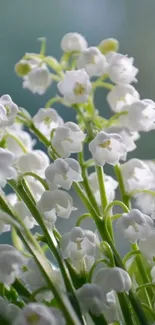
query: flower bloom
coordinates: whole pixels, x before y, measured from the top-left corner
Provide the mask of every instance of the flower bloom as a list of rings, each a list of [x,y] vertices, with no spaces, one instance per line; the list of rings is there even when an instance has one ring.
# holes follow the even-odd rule
[[[111,80],[116,84],[129,84],[136,81],[138,80],[135,78],[138,72],[138,69],[133,66],[134,59],[133,58],[129,58],[125,55],[118,53],[111,52],[107,57],[108,61],[108,66],[109,64],[107,71]]]
[[[0,247],[0,282],[5,284],[10,285],[14,282],[15,278],[19,276],[21,271],[21,267],[24,263],[24,259],[20,252],[18,251],[12,246],[5,244],[1,244]]]
[[[142,213],[137,209],[133,209],[128,213],[123,213],[122,215],[117,222],[117,226],[120,228],[123,233],[125,238],[134,243],[135,242],[139,239],[145,239],[153,229],[154,225],[153,219],[147,215],[145,215]]]
[[[114,200],[115,196],[115,191],[118,186],[118,182],[115,179],[108,175],[104,174],[104,178],[105,184],[106,193],[108,201],[108,202],[112,202]],[[96,172],[94,172],[88,175],[90,176],[88,177],[90,185],[92,189],[96,199],[99,205],[101,205],[100,191],[99,189],[98,180]]]
[[[52,308],[49,308],[45,305],[37,303],[29,303],[31,304],[27,304],[21,311],[21,312],[18,317],[14,320],[13,325],[33,325],[31,324],[40,325],[65,325],[65,321],[59,310],[51,307]]]
[[[49,109],[41,108],[40,108],[37,113],[33,118],[33,122],[36,128],[38,128],[49,140],[52,129],[55,129],[60,126],[60,128],[64,124],[63,120],[53,108],[47,108]]]
[[[126,190],[129,193],[133,191],[144,189],[147,189],[152,183],[153,175],[149,167],[149,166],[139,159],[134,158],[121,165],[121,169],[123,177]]]
[[[102,166],[106,163],[113,165],[117,164],[122,157],[127,153],[127,149],[125,145],[122,140],[121,136],[115,133],[109,133],[109,134],[103,131],[100,131],[96,136],[89,144],[89,149],[97,165]]]
[[[38,225],[34,218],[33,217],[31,213],[23,201],[17,201],[14,205],[13,207],[16,212],[24,222],[26,226],[28,229],[32,229],[35,225]]]
[[[37,66],[35,67],[24,77],[23,88],[27,88],[28,89],[33,93],[35,94],[36,93],[40,95],[43,95],[52,82],[52,78],[51,77],[50,72],[46,66],[47,65],[40,65],[42,66]]]
[[[51,142],[52,142],[52,144],[55,148],[59,155],[60,155],[65,158],[69,157],[71,154],[72,153],[77,153],[82,151],[82,143],[84,140],[86,136],[83,132],[79,127],[78,125],[72,122],[66,122],[63,127],[58,127],[55,131],[54,135]]]
[[[90,94],[92,87],[90,80],[88,75],[84,69],[80,69],[78,70],[74,70],[68,71],[66,72],[63,80],[58,83],[58,88],[60,92],[64,97],[65,102],[69,104],[70,105],[78,103],[83,103],[87,102],[89,94]]]
[[[14,123],[15,118],[17,114],[18,109],[17,105],[13,102],[10,96],[6,94],[0,97],[0,127],[6,127]]]
[[[77,61],[78,70],[84,68],[87,73],[90,76],[88,77],[96,76],[100,76],[106,73],[107,66],[107,62],[105,57],[100,51],[97,47],[90,47],[81,52]]]
[[[13,322],[21,312],[21,309],[17,306],[14,304],[10,303],[4,298],[0,297],[0,318],[1,322],[5,322],[4,323],[5,324],[12,324]],[[0,323],[2,324],[4,324],[2,323]]]
[[[14,169],[13,165],[15,158],[14,154],[10,152],[10,151],[6,149],[0,148],[0,187],[4,187],[6,184],[6,180],[8,180],[16,178],[17,174],[15,168]]]
[[[87,49],[87,42],[83,36],[81,34],[77,33],[69,33],[65,34],[61,41],[60,45],[63,51],[66,52],[70,52],[79,51],[77,52],[83,51],[86,47]]]
[[[114,86],[112,90],[108,93],[107,98],[107,100],[112,111],[118,113],[116,112],[120,112],[122,108],[125,104],[130,104],[130,102],[134,101],[139,99],[139,94],[136,90],[132,85],[124,84],[126,85],[118,85]]]
[[[119,118],[119,123],[121,126],[129,128],[132,131],[142,131],[147,132],[151,130],[155,129],[155,102],[152,101],[147,99],[143,99],[145,100],[136,100],[134,101],[129,104],[122,106],[121,110],[126,112],[126,114],[121,115]]]
[[[34,150],[34,151],[21,155],[16,162],[16,168],[22,173],[29,172],[33,172],[39,174],[39,175],[44,177],[44,174],[45,170],[49,164],[49,158],[43,151],[39,150]]]
[[[82,181],[81,170],[79,163],[75,159],[69,158],[64,159],[60,158],[57,158],[50,166],[49,165],[45,171],[45,175],[46,179],[50,186],[50,189],[58,189],[59,186],[69,190],[73,182],[78,182]]]
[[[142,253],[149,261],[153,262],[153,258],[155,257],[155,249],[154,251],[155,243],[155,232],[154,228],[145,239],[141,239],[139,243],[139,247]]]
[[[42,195],[40,199],[37,203],[37,206],[40,212],[43,214],[46,221],[52,224],[56,221],[56,216],[58,216],[64,218],[68,218],[70,215],[72,211],[76,210],[76,209],[73,205],[73,201],[71,196],[66,192],[61,190],[55,190],[51,191],[45,191]]]
[[[98,240],[95,234],[91,231],[87,230],[83,230],[83,229],[79,227],[75,227],[69,232],[62,236],[61,240],[60,241],[60,248],[62,255],[64,259],[68,259],[69,258],[75,267],[80,271],[83,269],[83,264],[79,262],[83,260],[85,260],[85,264],[89,270],[95,260],[95,256],[97,252],[97,246]]]
[[[114,267],[112,268],[102,268],[97,271],[95,277],[94,275],[94,280],[93,282],[102,288],[103,292],[106,293],[110,292],[113,290],[117,292],[128,292],[131,288],[132,283],[129,275],[126,271],[118,267]]]
[[[101,315],[103,313],[108,323],[112,323],[118,319],[117,314],[117,309],[116,300],[113,292],[108,293],[105,295],[102,290],[98,285],[94,284],[86,283],[76,291],[77,297],[79,301],[81,309],[84,315],[90,311],[93,314],[97,316]]]

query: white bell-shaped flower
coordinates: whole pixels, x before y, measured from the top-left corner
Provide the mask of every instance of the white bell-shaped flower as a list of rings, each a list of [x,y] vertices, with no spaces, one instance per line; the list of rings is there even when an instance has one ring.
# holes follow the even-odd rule
[[[88,258],[88,262],[89,268],[93,265],[95,256],[97,251],[98,238],[97,238],[96,234],[91,231],[87,230],[83,230],[83,229],[79,227],[75,227],[69,232],[63,235],[60,241],[60,248],[62,255],[64,259],[68,259],[69,258],[73,264],[79,271],[83,268],[83,264],[79,262],[85,259],[86,264],[85,262],[84,264],[86,268],[87,262],[86,258]],[[91,259],[91,261],[89,261],[89,256]]]
[[[49,165],[45,171],[45,175],[46,179],[50,186],[50,189],[57,189],[59,186],[69,190],[73,182],[79,182],[83,180],[82,176],[81,175],[81,169],[79,163],[75,159],[69,158],[64,159],[60,158],[58,158],[50,166]]]
[[[141,160],[134,158],[121,165],[121,170],[125,186],[127,192],[129,193],[136,190],[146,189],[149,188],[150,184],[152,184],[153,175],[150,169],[147,164],[146,164]]]
[[[15,179],[17,175],[17,173],[14,167],[13,166],[14,160],[15,162],[15,157],[13,153],[6,149],[0,148],[0,187],[4,187],[6,184],[6,180]]]
[[[107,71],[111,80],[116,84],[129,84],[136,81],[138,80],[135,78],[138,72],[138,70],[137,68],[133,66],[134,60],[133,58],[129,58],[125,55],[118,53],[111,52],[107,57],[109,66],[108,67]]]
[[[65,158],[68,158],[71,154],[72,153],[77,153],[82,151],[82,143],[84,140],[86,136],[83,132],[79,127],[78,125],[72,122],[66,122],[63,127],[58,127],[55,131],[54,135],[52,139],[52,144],[55,148],[59,155],[60,155]]]
[[[155,248],[154,250],[155,244],[155,230],[153,229],[151,233],[143,240],[140,240],[139,243],[139,247],[142,253],[148,260],[152,262],[154,257],[155,257]]]
[[[90,80],[88,75],[84,69],[78,69],[80,70],[75,70],[67,71],[64,76],[64,79],[58,83],[58,88],[60,92],[64,97],[65,102],[70,105],[78,103],[83,103],[87,102],[89,94],[90,94],[92,87]]]
[[[18,251],[12,246],[5,244],[0,244],[0,282],[5,284],[10,285],[14,282],[15,278],[19,276],[21,272],[21,267],[24,263],[24,259],[20,252]]]
[[[152,214],[154,214],[155,210],[155,196],[151,194],[147,193],[140,193],[135,195],[135,206],[139,208],[143,213],[151,215]],[[155,186],[154,188],[150,188],[151,190],[155,192]]]
[[[107,100],[113,112],[120,112],[122,108],[125,104],[129,104],[133,102],[132,101],[138,100],[140,96],[139,97],[139,93],[136,90],[132,85],[124,84],[126,85],[118,85],[114,86],[112,90],[108,93],[107,98]]]
[[[27,88],[28,89],[33,93],[35,94],[36,93],[40,95],[43,95],[47,89],[51,84],[52,80],[50,72],[46,66],[47,65],[41,65],[36,67],[35,67],[24,77],[23,88]]]
[[[115,191],[118,186],[118,182],[115,179],[108,175],[104,174],[104,178],[105,184],[106,193],[108,201],[108,202],[112,202],[114,200],[115,196]],[[94,172],[90,174],[88,178],[89,179],[89,183],[93,191],[93,192],[98,204],[101,205],[100,191],[99,189],[98,180],[96,172]]]
[[[132,283],[129,275],[126,271],[118,267],[115,267],[111,268],[100,268],[96,273],[94,276],[94,278],[93,282],[99,286],[103,291],[105,293],[111,292],[113,290],[117,292],[128,292],[131,288]]]
[[[14,123],[16,115],[17,115],[18,108],[17,106],[12,100],[10,96],[6,94],[0,97],[0,127],[6,127]]]
[[[56,221],[56,216],[58,216],[64,218],[68,218],[70,215],[72,211],[76,210],[76,209],[73,205],[73,201],[71,196],[66,192],[61,190],[55,190],[51,191],[45,191],[38,202],[37,201],[37,206],[40,212],[44,215],[45,219],[46,220],[52,223]]]
[[[16,157],[21,156],[19,155],[23,154],[23,150],[19,144],[13,137],[14,136],[20,140],[27,151],[32,151],[34,144],[35,146],[36,141],[33,139],[32,138],[30,134],[22,129],[22,126],[17,124],[15,122],[13,126],[7,128],[6,132],[8,132],[6,139],[6,145],[7,149],[14,153]],[[13,127],[14,126],[14,129]]]
[[[86,283],[88,284],[85,284],[80,288],[76,291],[77,296],[83,314],[87,314],[89,311],[93,314],[99,317],[102,313],[106,319],[108,323],[112,323],[117,320],[117,311],[116,300],[113,292],[108,293],[105,295],[101,288],[98,285],[94,284]]]
[[[32,172],[36,173],[41,176],[44,177],[45,170],[48,166],[50,161],[48,156],[42,151],[40,150],[35,150],[26,154],[21,155],[16,162],[16,168],[22,173],[28,172]]]
[[[122,106],[121,110],[126,112],[128,114],[122,115],[119,118],[119,124],[130,129],[132,131],[142,131],[147,132],[151,130],[155,129],[155,102],[152,101],[147,99],[143,99],[145,100],[138,100],[134,101],[130,104]]]
[[[15,220],[12,219],[8,214],[1,210],[0,211],[0,234],[4,232],[7,232],[11,230],[11,225],[14,225],[16,223]]]
[[[29,176],[26,176],[25,179],[30,190],[35,200],[38,201],[45,190],[44,186],[38,181],[33,177]]]
[[[145,239],[153,229],[154,225],[153,219],[151,219],[151,217],[142,213],[137,209],[133,209],[128,213],[123,213],[121,217],[118,219],[117,223],[117,227],[122,231],[125,238],[134,243],[135,242],[139,239]]]
[[[0,317],[1,325],[3,325],[3,321],[5,325],[6,324],[12,324],[14,320],[18,317],[21,312],[21,309],[17,306],[13,304],[8,302],[5,298],[0,297]]]
[[[33,122],[36,128],[38,128],[49,140],[52,129],[55,129],[60,126],[60,128],[64,124],[63,120],[53,108],[47,108],[49,109],[41,108],[40,108],[37,113],[33,118]]]
[[[81,34],[77,33],[69,33],[65,34],[61,41],[60,45],[63,51],[66,52],[73,52],[77,51],[80,52],[87,48],[87,42],[83,36]]]
[[[91,47],[86,49],[80,54],[78,59],[77,62],[78,69],[80,69],[84,68],[87,73],[90,76],[88,77],[97,76],[101,76],[105,73],[106,73],[107,66],[107,62],[105,57],[100,51],[97,47]]]
[[[115,133],[109,133],[109,134],[103,131],[100,131],[96,136],[89,144],[89,149],[97,165],[102,166],[106,163],[113,165],[115,165],[120,161],[118,160],[123,159],[124,156],[127,152],[128,151],[123,141],[121,136]]]
[[[37,303],[31,303],[29,304],[28,304],[22,309],[20,314],[14,321],[12,325],[38,325],[65,325],[65,321],[61,313],[58,309],[53,308],[49,308],[45,305]]]
[[[14,208],[14,209],[16,212],[24,222],[26,226],[28,229],[32,229],[35,225],[38,225],[34,218],[33,217],[31,213],[23,201],[19,201],[15,203]]]

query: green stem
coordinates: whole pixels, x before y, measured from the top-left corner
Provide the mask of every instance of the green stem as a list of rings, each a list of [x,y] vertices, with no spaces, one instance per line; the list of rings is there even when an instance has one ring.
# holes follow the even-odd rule
[[[97,174],[99,187],[101,200],[102,212],[103,212],[105,208],[108,204],[108,200],[107,198],[105,184],[104,177],[103,168],[99,166],[96,166],[96,170]]]
[[[133,314],[132,311],[131,306],[125,293],[119,293],[117,294],[118,298],[121,308],[122,312],[125,322],[126,325],[134,325],[135,323],[133,318]]]
[[[51,146],[50,145],[50,141],[36,128],[32,122],[29,126],[30,131],[32,131],[43,144],[47,147]]]
[[[108,267],[110,267],[110,265],[106,259],[99,259],[98,261],[97,259],[91,268],[89,272],[88,278],[88,282],[90,282],[91,284],[92,280],[93,274],[96,267],[97,266],[101,263],[102,263]]]
[[[111,90],[113,89],[114,85],[106,82],[101,81],[97,81],[93,83],[93,90],[94,90],[99,87],[101,87]]]
[[[62,103],[63,105],[63,98],[61,97],[57,97],[59,96],[52,98],[49,100],[48,101],[45,106],[46,109],[47,107],[47,109],[52,107],[53,104],[58,103]]]
[[[99,219],[99,216],[94,208],[90,202],[85,194],[85,192],[83,191],[78,183],[73,183],[73,186],[76,191],[78,194],[81,200],[84,204],[86,208],[87,208],[91,215],[92,215],[93,219],[97,219],[95,218]]]
[[[87,218],[92,218],[90,214],[89,213],[85,213],[81,215],[78,219],[76,223],[76,227],[79,227],[83,221]]]
[[[143,284],[136,288],[136,291],[137,293],[144,288],[154,288],[155,290],[155,283],[145,283],[147,284]]]
[[[98,325],[108,325],[108,323],[105,318],[103,314],[99,315],[101,316],[96,316],[90,312],[89,311],[90,316],[95,324]]]
[[[11,138],[16,141],[16,142],[24,153],[27,153],[28,151],[24,144],[23,143],[20,139],[21,138],[16,137],[14,134],[8,133],[4,136],[4,140],[10,137]]]
[[[47,182],[41,177],[37,174],[33,172],[25,172],[22,176],[22,178],[27,176],[31,176],[37,180],[42,184],[45,189],[45,190],[49,190],[49,188]]]
[[[120,167],[117,163],[114,168],[116,176],[118,181],[121,194],[122,198],[122,200],[127,207],[130,208],[130,196],[128,196],[126,192],[124,183],[123,178]]]
[[[108,215],[111,209],[115,206],[120,206],[127,214],[129,211],[129,210],[127,206],[121,201],[117,200],[114,200],[114,201],[108,204],[104,210],[104,215]]]
[[[155,319],[155,311],[146,304],[144,303],[142,303],[143,308],[152,316],[153,322]]]
[[[134,250],[136,251],[132,251],[126,254],[123,259],[123,262],[124,266],[126,263],[131,257],[136,256],[142,253],[141,252],[140,250]]]

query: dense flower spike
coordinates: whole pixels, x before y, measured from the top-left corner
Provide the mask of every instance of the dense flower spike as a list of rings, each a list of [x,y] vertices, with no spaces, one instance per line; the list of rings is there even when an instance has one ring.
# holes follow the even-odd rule
[[[65,102],[70,105],[72,104],[83,103],[87,102],[90,93],[92,88],[90,80],[88,75],[84,69],[81,69],[77,70],[67,71],[65,75],[63,80],[58,83],[58,88],[61,93],[64,97]]]
[[[11,233],[13,245],[0,244],[0,325],[108,325],[112,324],[125,325],[153,325],[155,317],[154,291],[155,271],[155,161],[137,159],[130,156],[137,146],[137,141],[141,136],[141,132],[148,132],[155,129],[155,103],[149,99],[141,99],[139,93],[130,83],[136,82],[138,70],[134,65],[134,59],[117,52],[119,45],[116,39],[105,39],[95,46],[88,45],[84,37],[77,33],[67,33],[61,41],[62,56],[59,61],[50,54],[46,56],[46,38],[40,38],[41,46],[40,53],[26,53],[15,66],[15,72],[23,81],[23,87],[36,94],[43,95],[51,84],[55,83],[62,96],[53,96],[32,116],[22,107],[18,108],[9,95],[0,96],[0,225],[1,243],[7,230]],[[96,91],[107,90],[106,100],[109,105],[110,119],[100,115],[96,105]],[[76,123],[63,121],[55,109],[58,104],[76,113]],[[129,252],[122,258],[117,249],[115,239],[119,234],[124,255],[125,251],[124,238],[128,241]],[[74,207],[72,196],[77,205],[79,210]],[[109,175],[105,174],[103,168],[104,164]],[[124,162],[129,154],[131,159]],[[76,192],[81,202],[75,196]],[[122,199],[117,198],[118,193]]]

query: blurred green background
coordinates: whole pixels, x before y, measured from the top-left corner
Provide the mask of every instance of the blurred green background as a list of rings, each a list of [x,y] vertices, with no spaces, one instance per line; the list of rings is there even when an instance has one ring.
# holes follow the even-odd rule
[[[120,43],[120,52],[135,57],[135,64],[139,69],[137,89],[141,94],[141,98],[150,98],[155,101],[155,13],[155,0],[11,0],[0,0],[0,95],[8,93],[18,105],[27,108],[33,116],[39,108],[44,107],[45,102],[55,93],[56,87],[51,87],[48,91],[45,96],[34,95],[27,90],[22,89],[22,81],[14,74],[14,64],[27,52],[38,52],[40,44],[36,41],[38,37],[46,36],[47,40],[47,53],[58,58],[61,56],[60,41],[64,34],[68,32],[79,32],[85,36],[90,46],[98,44],[102,39],[110,37],[117,38]],[[142,136],[137,149],[133,153],[140,158],[155,158],[155,150],[154,131]],[[105,100],[106,93],[102,90],[97,95],[96,103],[101,112],[104,116],[108,116],[110,112]],[[74,112],[68,108],[56,107],[66,121],[74,118]],[[8,239],[3,234],[3,241]],[[74,223],[72,219],[71,223]],[[63,227],[65,226],[63,221]]]

